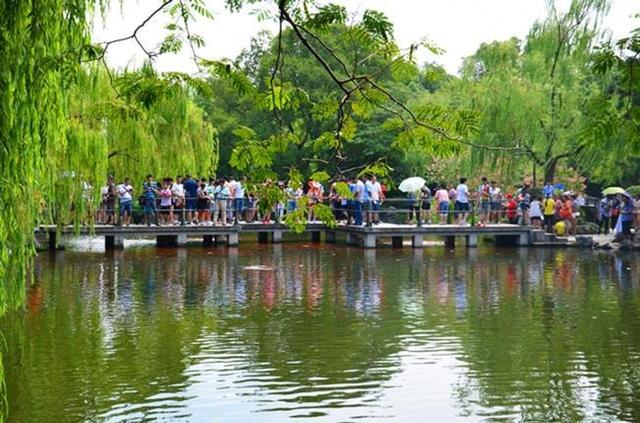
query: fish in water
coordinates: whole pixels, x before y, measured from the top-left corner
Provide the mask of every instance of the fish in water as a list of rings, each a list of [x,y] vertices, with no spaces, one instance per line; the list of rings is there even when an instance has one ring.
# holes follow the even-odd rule
[[[242,269],[244,270],[255,271],[272,271],[273,269],[272,267],[261,265],[252,265],[248,266],[246,266]]]

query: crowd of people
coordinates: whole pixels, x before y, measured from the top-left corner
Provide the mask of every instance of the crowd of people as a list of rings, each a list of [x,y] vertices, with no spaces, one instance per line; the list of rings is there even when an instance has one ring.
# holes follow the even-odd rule
[[[325,186],[317,181],[309,180],[305,186],[268,180],[258,185],[243,178],[228,177],[195,179],[191,175],[163,178],[159,183],[149,174],[138,193],[127,177],[117,184],[112,176],[101,189],[101,206],[97,218],[97,223],[108,224],[131,225],[135,198],[144,212],[144,222],[148,225],[230,225],[239,221],[268,223],[282,220],[285,215],[294,211],[304,203],[307,207],[309,219],[314,220],[313,208],[320,203],[329,204],[337,222],[354,225],[380,225],[382,213],[406,213],[405,223],[445,224],[470,225],[472,214],[474,223],[480,226],[503,223],[526,225],[562,235],[575,235],[581,208],[586,205],[583,194],[563,190],[548,182],[541,190],[532,190],[528,182],[506,193],[496,182],[483,176],[477,189],[469,189],[466,178],[460,178],[457,185],[425,185],[407,193],[398,199],[387,199],[388,189],[375,175],[337,179]],[[606,234],[620,222],[619,232],[631,235],[631,228],[640,229],[640,198],[625,193],[614,196],[604,196],[598,206],[599,231]],[[260,186],[277,189],[282,194],[275,203],[265,208],[260,198]],[[390,207],[381,208],[384,202],[388,202]]]

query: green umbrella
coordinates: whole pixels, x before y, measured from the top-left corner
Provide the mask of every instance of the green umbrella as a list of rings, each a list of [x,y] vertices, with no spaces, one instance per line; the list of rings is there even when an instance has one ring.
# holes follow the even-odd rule
[[[623,188],[619,187],[609,187],[602,191],[603,196],[604,195],[609,195],[624,194],[625,192],[625,190]]]

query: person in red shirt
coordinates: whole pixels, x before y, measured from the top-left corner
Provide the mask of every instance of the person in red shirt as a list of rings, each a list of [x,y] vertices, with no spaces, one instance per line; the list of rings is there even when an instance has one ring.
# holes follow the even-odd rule
[[[566,195],[562,204],[560,211],[560,218],[564,220],[567,227],[567,234],[576,236],[577,222],[576,218],[573,214],[573,202],[570,196]]]
[[[507,218],[510,224],[517,224],[518,220],[518,215],[517,210],[518,206],[516,201],[514,200],[513,195],[509,193],[505,196],[507,200],[505,205]]]

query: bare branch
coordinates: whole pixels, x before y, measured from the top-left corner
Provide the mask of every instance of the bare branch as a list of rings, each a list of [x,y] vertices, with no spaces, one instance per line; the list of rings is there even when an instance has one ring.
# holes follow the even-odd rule
[[[185,27],[185,31],[187,35],[187,40],[189,44],[192,54],[192,58],[199,72],[203,71],[201,67],[199,61],[200,57],[197,53],[192,39],[192,34],[189,26],[187,9],[184,4],[183,0],[179,0],[181,15]]]
[[[133,39],[134,39],[139,46],[147,56],[151,59],[156,55],[156,53],[148,51],[141,43],[138,37],[138,32],[156,15],[166,8],[166,7],[175,0],[166,0],[141,22],[134,30],[130,35],[114,39],[104,42],[98,43],[103,45],[103,49],[100,55],[92,60],[102,60],[105,56],[109,47],[112,45]]]

